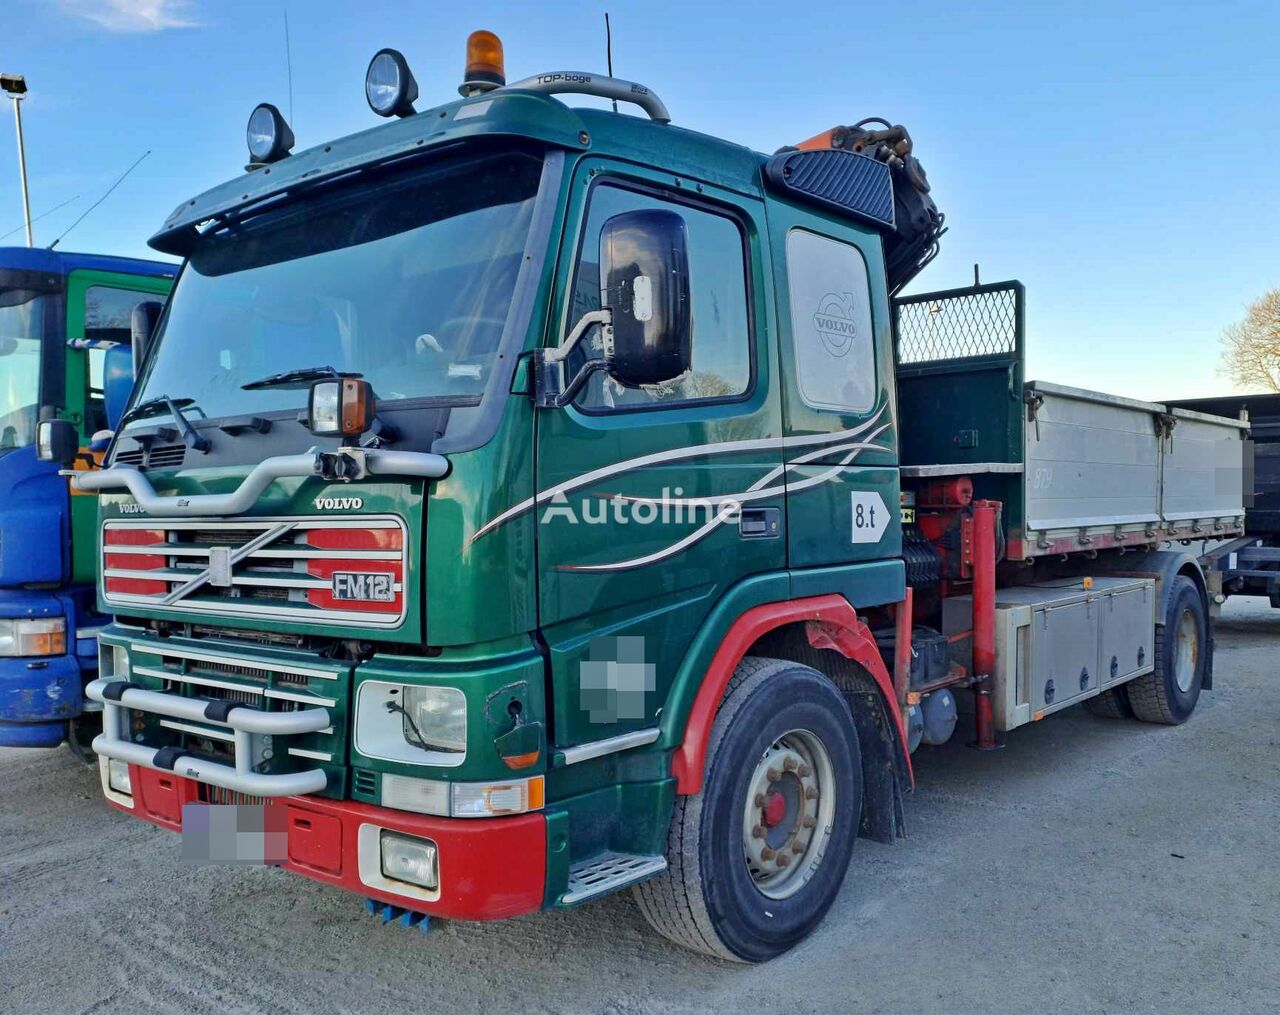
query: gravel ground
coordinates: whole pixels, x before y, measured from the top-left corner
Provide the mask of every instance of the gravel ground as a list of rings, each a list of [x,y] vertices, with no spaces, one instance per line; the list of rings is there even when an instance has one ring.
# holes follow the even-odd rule
[[[1274,859],[1280,810],[1280,696],[1276,692],[1280,616],[1255,599],[1229,602],[1218,628],[1217,689],[1205,696],[1192,722],[1178,729],[1095,719],[1075,708],[1011,735],[1006,751],[982,755],[956,743],[917,754],[918,790],[908,802],[909,839],[893,848],[860,841],[842,894],[819,932],[792,953],[763,967],[741,967],[688,954],[650,933],[628,897],[614,897],[572,913],[547,913],[498,924],[437,923],[427,936],[370,921],[359,898],[275,869],[213,868],[183,865],[176,836],[113,812],[101,801],[96,776],[64,750],[0,752],[0,1011],[63,1012],[609,1012],[734,1010],[743,1013],[861,1011],[1259,1012],[1280,1010],[1280,873]]]

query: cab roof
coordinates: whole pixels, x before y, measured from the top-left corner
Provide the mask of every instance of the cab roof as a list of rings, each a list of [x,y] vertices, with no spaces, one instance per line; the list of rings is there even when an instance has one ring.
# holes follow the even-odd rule
[[[652,165],[659,160],[662,168],[743,193],[758,193],[764,156],[744,147],[672,125],[599,109],[572,109],[558,99],[534,92],[507,88],[432,108],[311,148],[221,184],[178,206],[148,243],[158,251],[183,256],[189,254],[204,222],[231,219],[323,182],[465,140],[487,137],[529,140],[572,151],[596,152]]]
[[[171,278],[175,276],[178,266],[172,263],[132,258],[19,246],[0,246],[0,268],[39,271],[64,276],[77,268],[146,276]]]

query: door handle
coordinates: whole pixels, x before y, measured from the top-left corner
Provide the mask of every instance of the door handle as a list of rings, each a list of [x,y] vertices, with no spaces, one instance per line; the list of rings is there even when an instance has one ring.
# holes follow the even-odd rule
[[[739,522],[739,535],[743,539],[775,538],[781,535],[781,509],[776,507],[741,508]]]

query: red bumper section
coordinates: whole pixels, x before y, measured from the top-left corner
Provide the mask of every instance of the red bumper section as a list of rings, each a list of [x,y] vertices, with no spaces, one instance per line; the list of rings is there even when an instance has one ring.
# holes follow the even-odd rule
[[[546,866],[546,827],[542,813],[492,819],[451,819],[421,815],[348,801],[336,801],[308,796],[268,800],[266,805],[287,808],[287,868],[311,878],[384,902],[422,913],[461,920],[486,920],[508,918],[542,908]],[[436,843],[439,867],[439,897],[434,902],[367,884],[361,879],[359,830],[366,825],[429,839]],[[135,806],[131,809],[108,800],[113,807],[171,830],[181,831],[182,805],[199,802],[198,784],[192,779],[129,765]]]

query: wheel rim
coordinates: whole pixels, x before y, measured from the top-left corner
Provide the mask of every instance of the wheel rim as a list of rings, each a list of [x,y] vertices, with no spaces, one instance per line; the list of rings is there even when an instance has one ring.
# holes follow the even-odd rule
[[[1178,688],[1185,693],[1190,691],[1198,668],[1199,646],[1199,633],[1195,618],[1190,610],[1184,610],[1180,616],[1175,632],[1174,675]]]
[[[833,767],[827,749],[816,735],[806,730],[791,730],[774,741],[761,756],[752,774],[745,803],[743,826],[744,859],[755,886],[764,896],[781,900],[797,892],[815,875],[831,835],[837,799]]]

